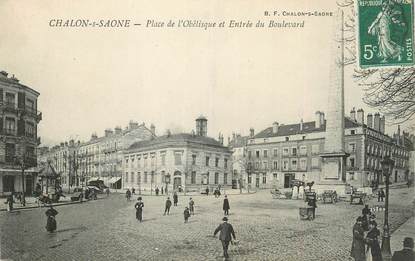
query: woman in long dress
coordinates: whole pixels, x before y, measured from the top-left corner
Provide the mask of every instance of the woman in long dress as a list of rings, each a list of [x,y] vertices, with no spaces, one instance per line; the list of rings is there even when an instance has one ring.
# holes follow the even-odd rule
[[[401,53],[403,48],[391,40],[390,26],[392,22],[393,11],[390,5],[385,2],[382,6],[382,11],[381,11],[368,29],[368,33],[372,35],[376,35],[378,39],[378,57],[382,59],[382,62],[386,62],[390,59],[396,59],[401,60]]]
[[[368,232],[366,237],[365,242],[367,246],[366,251],[366,261],[382,261],[381,249],[380,248],[379,242],[380,232],[378,228],[377,230],[377,223],[374,221],[370,221],[369,224],[369,232]]]

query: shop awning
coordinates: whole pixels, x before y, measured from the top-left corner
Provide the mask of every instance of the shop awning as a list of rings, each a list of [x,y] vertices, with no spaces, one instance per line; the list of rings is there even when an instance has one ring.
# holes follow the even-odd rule
[[[121,181],[121,177],[112,177],[109,181],[110,184],[113,184],[119,181],[120,179]]]

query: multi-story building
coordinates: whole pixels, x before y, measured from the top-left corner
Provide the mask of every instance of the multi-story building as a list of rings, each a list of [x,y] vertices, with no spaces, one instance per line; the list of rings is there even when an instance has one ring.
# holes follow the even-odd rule
[[[121,186],[121,170],[122,152],[132,144],[139,141],[149,139],[155,136],[155,128],[152,124],[149,130],[144,123],[139,125],[138,123],[131,121],[128,126],[123,130],[119,127],[114,128],[115,132],[110,129],[106,129],[104,136],[98,137],[95,133],[91,135],[91,139],[86,142],[76,142],[72,140],[60,144],[44,151],[39,158],[39,165],[45,164],[49,161],[61,178],[61,184],[65,187],[86,185],[88,181],[95,179],[101,179],[109,186],[119,183]]]
[[[68,142],[63,142],[58,145],[54,146],[50,148],[46,147],[38,148],[38,166],[43,168],[46,167],[48,162],[52,165],[55,171],[59,174],[61,178],[60,182],[65,186],[78,186],[80,183],[80,175],[78,175],[77,168],[78,152],[80,144],[80,141],[75,142],[73,139]]]
[[[122,171],[122,167],[123,151],[128,148],[134,143],[145,140],[148,140],[155,137],[155,128],[152,124],[149,130],[144,124],[139,124],[130,120],[129,126],[123,130],[119,127],[115,127],[114,131],[106,128],[104,137],[99,137],[95,134],[92,135],[90,141],[82,143],[79,148],[78,154],[79,164],[79,172],[84,182],[92,179],[101,178],[109,185],[115,184],[117,182],[121,179]]]
[[[318,183],[320,177],[322,162],[321,156],[324,151],[326,120],[323,112],[316,112],[316,121],[302,122],[295,124],[283,125],[276,122],[270,127],[255,135],[251,128],[250,138],[246,147],[247,154],[245,159],[246,163],[247,183],[253,186],[266,188],[273,187],[290,187],[293,179],[309,182],[314,181]],[[348,154],[346,165],[346,174],[345,181],[353,187],[366,187],[383,182],[381,162],[384,156],[390,156],[395,162],[391,182],[397,182],[407,179],[409,152],[411,145],[409,139],[405,139],[405,144],[401,141],[403,138],[399,131],[393,138],[385,134],[385,118],[377,114],[368,114],[366,124],[364,120],[364,112],[361,108],[356,112],[354,108],[348,117],[344,118],[345,149]]]
[[[37,125],[42,118],[42,114],[37,109],[37,101],[39,93],[33,89],[20,83],[18,79],[13,76],[9,78],[7,72],[1,71],[0,76],[0,140],[0,195],[9,192],[20,192],[24,191],[27,194],[31,194],[34,188],[37,174],[34,168],[37,164],[36,155],[36,148],[41,141],[37,136]]]
[[[232,140],[229,140],[228,143],[229,148],[232,152],[232,174],[233,172],[232,180],[232,184],[234,188],[236,187],[240,188],[241,187],[246,187],[247,183],[246,177],[247,177],[246,173],[247,163],[246,158],[247,144],[250,136],[243,136],[239,134],[233,133]]]
[[[204,189],[208,187],[212,188],[220,185],[227,187],[232,186],[231,175],[232,168],[231,159],[231,151],[223,145],[223,138],[222,134],[219,141],[207,136],[207,119],[202,116],[196,119],[196,133],[169,134],[152,139],[135,143],[129,149],[124,152],[123,171],[123,188],[137,188],[140,190],[154,190],[155,188],[168,187],[169,190],[174,189],[182,189],[186,191]]]

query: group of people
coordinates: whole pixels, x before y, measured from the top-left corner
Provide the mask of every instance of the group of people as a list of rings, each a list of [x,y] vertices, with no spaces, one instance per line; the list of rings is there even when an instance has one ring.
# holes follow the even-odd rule
[[[379,243],[380,239],[380,231],[377,227],[376,217],[374,213],[371,212],[368,205],[364,205],[366,206],[362,210],[362,215],[357,218],[354,226],[353,227],[353,239],[351,251],[351,256],[357,261],[383,261],[382,257],[381,248]],[[400,251],[396,251],[393,256],[392,261],[399,261],[414,260],[415,256],[412,250],[414,246],[413,239],[411,238],[405,238],[404,243],[404,250]]]
[[[229,257],[228,252],[229,243],[231,242],[232,238],[236,241],[235,233],[231,224],[228,223],[228,218],[230,207],[229,200],[226,194],[223,201],[223,209],[225,217],[221,220],[224,222],[215,229],[214,234],[214,238],[218,232],[220,232],[219,239],[222,243],[223,251],[223,255],[225,258]],[[189,200],[188,206],[186,206],[183,213],[184,217],[184,223],[188,223],[189,219],[195,212],[195,203],[191,196]],[[136,218],[139,222],[143,222],[143,212],[144,204],[141,197],[137,197],[137,203],[133,206],[136,210]],[[168,196],[165,203],[165,209],[163,215],[169,215],[172,202]],[[174,192],[173,197],[173,202],[174,206],[178,206],[178,196],[177,192]],[[125,197],[131,197],[131,193],[130,195]]]

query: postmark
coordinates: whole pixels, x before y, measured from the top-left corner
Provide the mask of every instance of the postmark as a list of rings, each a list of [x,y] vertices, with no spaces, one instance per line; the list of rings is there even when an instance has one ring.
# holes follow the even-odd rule
[[[413,31],[414,21],[413,0],[357,0],[358,27],[358,42],[357,46],[358,50],[358,58],[360,67],[364,68],[390,66],[414,66],[414,42]]]

